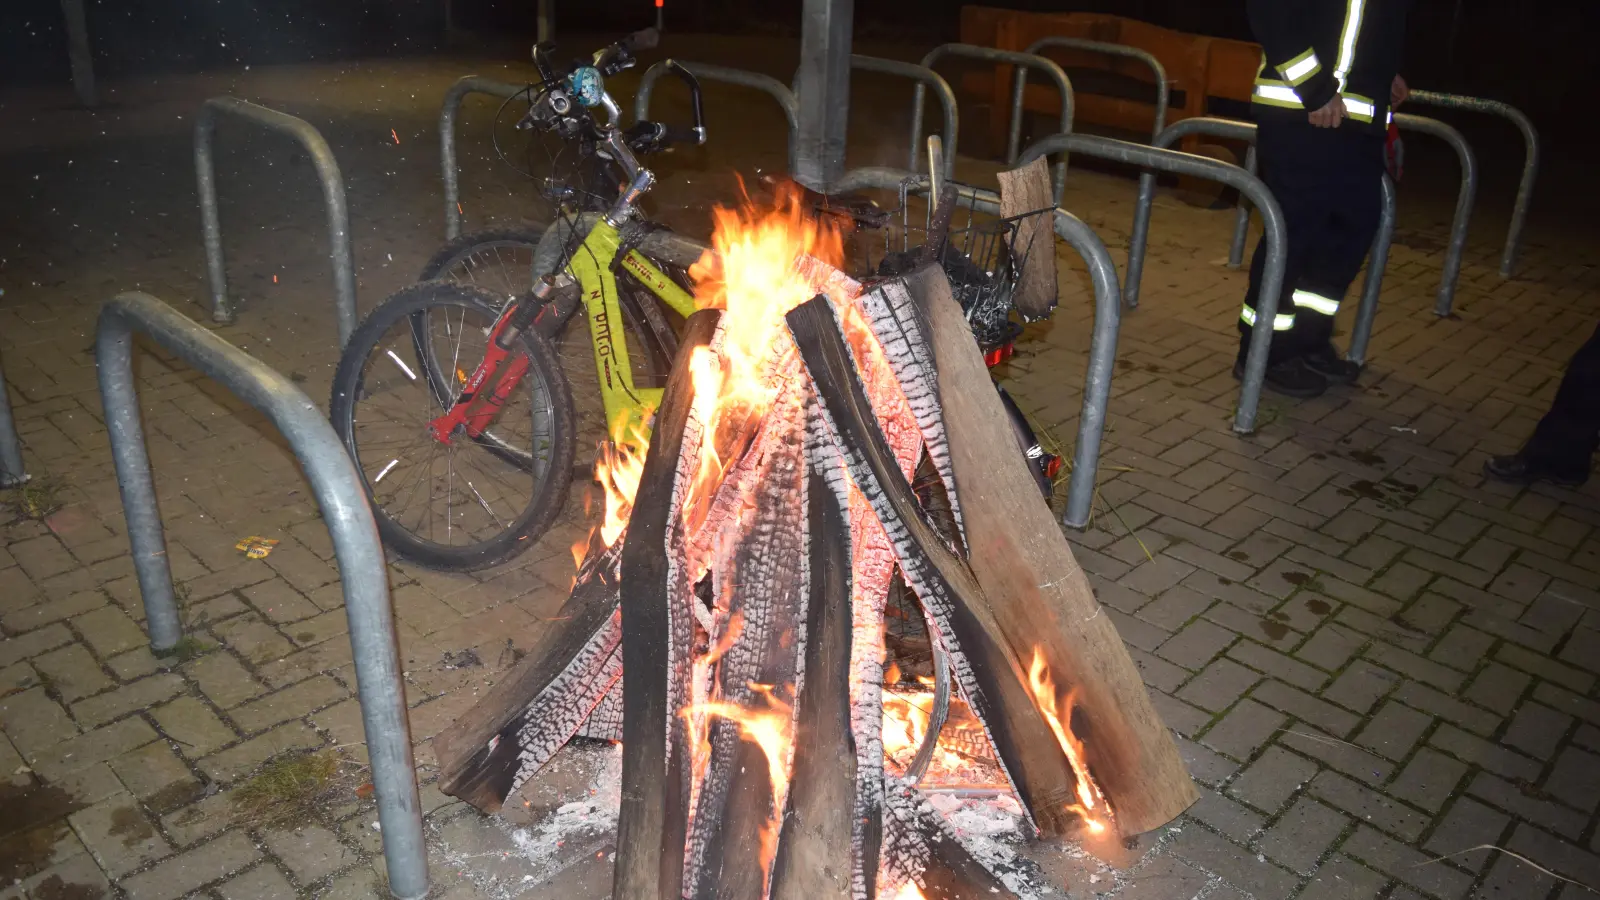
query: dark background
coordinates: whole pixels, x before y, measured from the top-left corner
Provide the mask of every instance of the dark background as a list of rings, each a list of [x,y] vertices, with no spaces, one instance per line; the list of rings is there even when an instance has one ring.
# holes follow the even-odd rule
[[[98,72],[107,77],[272,63],[426,52],[442,47],[445,0],[88,0],[89,24]],[[1600,21],[1600,2],[1566,0],[1414,0],[1406,72],[1414,85],[1509,101],[1528,112],[1546,134],[1578,129],[1600,67],[1593,43]],[[68,72],[59,0],[3,0],[0,4],[0,81],[7,83],[66,83]],[[994,0],[993,5],[1034,10],[1111,12],[1194,33],[1249,39],[1243,0],[1100,0],[1096,2]],[[667,0],[669,28],[731,34],[797,34],[801,0]],[[856,0],[858,36],[924,45],[957,38],[959,2],[948,0]],[[652,22],[651,0],[557,0],[558,27],[595,32],[626,32]],[[463,30],[508,37],[532,34],[534,0],[452,0],[455,24]]]

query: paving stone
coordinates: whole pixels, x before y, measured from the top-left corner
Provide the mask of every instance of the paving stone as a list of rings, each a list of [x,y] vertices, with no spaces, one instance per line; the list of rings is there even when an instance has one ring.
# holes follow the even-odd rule
[[[1520,707],[1500,741],[1539,759],[1549,759],[1573,723],[1573,718],[1536,702],[1527,702]]]
[[[99,590],[88,590],[72,594],[63,599],[43,599],[34,605],[7,613],[0,617],[0,625],[13,634],[19,634],[105,606],[110,602],[107,596]]]
[[[194,794],[198,789],[198,782],[165,742],[157,741],[110,761],[109,765],[121,781],[137,798],[161,811],[195,799]]]
[[[1461,673],[1410,652],[1378,640],[1366,649],[1366,656],[1374,662],[1450,693],[1457,692],[1466,677]]]
[[[1569,745],[1561,752],[1543,786],[1545,793],[1568,805],[1584,811],[1591,811],[1600,805],[1600,756]]]
[[[71,619],[73,626],[96,654],[103,658],[146,644],[148,639],[143,629],[118,607],[106,606]]]
[[[228,829],[235,824],[235,817],[232,791],[222,791],[203,798],[187,806],[163,815],[161,819],[162,827],[178,847],[185,847]]]
[[[1426,656],[1433,661],[1465,671],[1474,671],[1496,641],[1495,636],[1462,623],[1448,629],[1440,640]]]
[[[260,855],[260,850],[247,835],[239,831],[230,831],[215,841],[187,851],[142,873],[123,880],[121,885],[131,900],[170,900],[184,895],[210,882],[217,881],[246,866]]]
[[[1116,627],[1117,632],[1128,645],[1146,650],[1154,650],[1170,637],[1169,633],[1155,626],[1110,607],[1104,607],[1104,611]]]
[[[1454,699],[1437,690],[1414,681],[1406,680],[1392,697],[1412,707],[1466,728],[1480,735],[1490,735],[1500,726],[1501,717]]]
[[[72,711],[75,718],[84,726],[93,727],[169,699],[186,688],[186,684],[180,676],[173,674],[156,674],[108,692],[100,694],[74,704]]]
[[[17,662],[28,659],[60,646],[64,645],[74,640],[73,634],[64,624],[57,623],[21,635],[0,639],[0,670]]]
[[[290,722],[226,750],[199,760],[199,768],[213,779],[220,782],[229,782],[252,771],[267,760],[282,753],[321,746],[322,740],[303,722]]]
[[[1202,613],[1213,603],[1213,599],[1180,585],[1169,589],[1152,601],[1140,607],[1137,614],[1138,618],[1171,632],[1177,630]]]
[[[1393,840],[1368,826],[1360,826],[1342,846],[1342,851],[1367,864],[1421,890],[1431,896],[1443,898],[1463,897],[1473,881],[1472,877],[1444,863],[1424,865],[1430,858],[1417,851]]]
[[[65,710],[49,696],[44,687],[35,687],[0,699],[0,727],[22,753],[30,758],[47,749],[78,736],[79,730]]]
[[[1509,715],[1520,701],[1532,679],[1529,675],[1497,663],[1488,663],[1462,694],[1466,699],[1496,712],[1503,716]]]
[[[1387,788],[1387,793],[1433,812],[1437,812],[1456,789],[1468,767],[1455,759],[1424,747],[1416,753],[1399,775]]]
[[[1557,804],[1528,782],[1513,783],[1486,772],[1480,772],[1472,780],[1468,788],[1471,794],[1519,817],[1573,839],[1583,830],[1587,817]]]
[[[1229,785],[1228,794],[1270,814],[1276,812],[1300,786],[1312,778],[1318,772],[1315,763],[1272,745]]]
[[[1247,698],[1242,701],[1207,731],[1202,740],[1204,744],[1240,760],[1247,759],[1277,731],[1287,721],[1286,717],[1269,707]]]
[[[1205,873],[1171,856],[1160,856],[1148,861],[1137,869],[1134,882],[1117,896],[1135,900],[1163,900],[1167,898],[1185,898],[1197,896],[1210,880]]]
[[[1300,797],[1260,839],[1259,848],[1270,858],[1302,874],[1310,874],[1316,867],[1317,863],[1350,822],[1345,816],[1308,797]]]
[[[1403,759],[1433,722],[1432,718],[1409,707],[1391,700],[1384,703],[1364,727],[1356,739],[1357,743],[1393,760]]]
[[[1297,900],[1373,900],[1389,881],[1388,877],[1380,874],[1340,854],[1335,854],[1317,869],[1310,884],[1298,896]]]
[[[253,585],[240,591],[245,600],[268,620],[277,623],[294,622],[320,614],[322,610],[282,579],[274,578]]]
[[[1198,620],[1188,625],[1155,650],[1156,654],[1178,665],[1195,670],[1202,668],[1213,658],[1224,650],[1235,638],[1235,634],[1204,620]]]
[[[1449,854],[1456,863],[1474,871],[1481,871],[1497,855],[1486,849],[1466,851],[1470,848],[1482,846],[1499,846],[1502,836],[1511,820],[1508,816],[1469,797],[1456,797],[1423,847],[1429,853],[1441,856]]]
[[[293,874],[300,883],[307,884],[317,881],[357,861],[358,857],[340,842],[334,833],[319,825],[305,825],[292,831],[268,830],[264,836],[267,847]]]
[[[1557,880],[1532,868],[1510,856],[1503,854],[1495,854],[1495,860],[1482,884],[1472,894],[1473,900],[1525,900],[1525,898],[1546,896],[1559,884]]]
[[[163,670],[168,661],[160,660],[146,647],[141,647],[117,655],[106,661],[105,666],[110,668],[119,681],[125,683],[137,680]]]
[[[1429,743],[1470,764],[1474,764],[1512,779],[1529,780],[1537,778],[1542,767],[1538,762],[1504,747],[1484,740],[1448,724],[1443,724],[1429,737]]]
[[[46,869],[13,886],[13,890],[21,889],[38,900],[63,900],[68,897],[77,900],[100,900],[111,895],[111,886],[105,875],[99,868],[91,855],[81,851],[78,854]],[[4,888],[0,888],[0,897],[9,897]],[[19,891],[14,896],[19,899],[24,895]]]
[[[1319,760],[1334,769],[1369,785],[1376,786],[1388,780],[1395,768],[1395,764],[1348,742],[1337,739],[1317,731],[1309,726],[1302,724],[1282,732],[1278,739],[1279,743]]]
[[[238,739],[232,729],[222,722],[204,702],[192,696],[185,696],[151,710],[151,714],[163,733],[181,745],[183,754],[192,759],[199,758]]]
[[[231,654],[223,652],[209,654],[186,665],[185,670],[187,675],[196,681],[202,691],[212,702],[225,709],[260,695],[266,690]]]
[[[256,613],[239,616],[217,625],[214,629],[225,645],[251,663],[259,666],[282,658],[292,652],[293,645]]]
[[[1127,574],[1118,579],[1119,583],[1138,592],[1152,597],[1160,594],[1177,584],[1197,568],[1167,555],[1158,555],[1155,559],[1146,561],[1136,566]]]
[[[1394,564],[1380,575],[1369,585],[1373,591],[1402,602],[1408,601],[1412,598],[1435,577],[1434,573],[1404,562],[1399,562]]]
[[[349,691],[328,675],[319,675],[292,686],[249,702],[232,710],[230,716],[238,726],[247,733],[252,733],[279,723],[304,716],[329,705],[348,695]]]
[[[1549,683],[1545,682],[1536,685],[1532,695],[1532,699],[1593,724],[1600,723],[1600,703],[1578,695]]]
[[[1214,873],[1230,884],[1260,897],[1288,897],[1297,885],[1297,879],[1288,872],[1260,859],[1252,852],[1245,850],[1198,826],[1185,827],[1171,845],[1171,852],[1201,869]]]
[[[21,810],[21,814],[0,826],[0,885],[20,884],[38,874],[86,852],[85,848],[65,819],[56,818],[41,824],[35,824],[42,816],[32,816]]]
[[[1409,842],[1418,839],[1429,822],[1428,818],[1404,805],[1367,788],[1338,773],[1325,770],[1316,775],[1308,789],[1309,793],[1361,820]]]
[[[1565,665],[1514,644],[1503,644],[1496,653],[1496,658],[1507,665],[1530,673],[1546,680],[1555,682],[1580,693],[1587,693],[1596,682],[1593,675]]]
[[[1329,679],[1327,675],[1290,657],[1249,640],[1236,642],[1228,651],[1228,656],[1251,667],[1304,690],[1314,691]]]
[[[1294,654],[1300,659],[1330,671],[1341,669],[1366,643],[1367,638],[1341,625],[1331,623],[1318,628]]]
[[[217,890],[225,900],[295,900],[297,894],[284,875],[271,863],[267,862],[234,877],[218,886]]]
[[[105,872],[116,878],[136,869],[146,863],[166,856],[170,851],[170,846],[140,808],[134,795],[121,793],[71,815],[70,820],[74,830]]]
[[[1241,584],[1204,571],[1197,571],[1183,580],[1182,586],[1213,599],[1222,600],[1242,609],[1261,615],[1265,614],[1280,602],[1279,599],[1260,592]]]
[[[1264,616],[1224,602],[1213,605],[1204,615],[1205,619],[1226,629],[1255,639],[1281,651],[1286,651],[1303,641],[1304,634],[1288,626],[1272,612]]]
[[[1226,658],[1219,658],[1212,662],[1177,693],[1179,698],[1212,712],[1218,712],[1231,706],[1263,676]]]
[[[1508,849],[1531,859],[1536,863],[1560,875],[1586,885],[1600,884],[1600,856],[1593,854],[1531,826],[1522,823],[1517,825],[1508,844]]]
[[[1330,733],[1343,736],[1347,735],[1361,722],[1357,716],[1297,689],[1276,681],[1269,680],[1258,686],[1252,693],[1252,697]]]
[[[1151,694],[1152,704],[1166,726],[1183,736],[1194,736],[1211,721],[1211,714],[1160,692],[1155,692]]]
[[[67,775],[100,764],[156,739],[155,731],[140,718],[125,719],[80,735],[67,741],[52,745],[28,761],[38,774],[53,782],[59,782]]]

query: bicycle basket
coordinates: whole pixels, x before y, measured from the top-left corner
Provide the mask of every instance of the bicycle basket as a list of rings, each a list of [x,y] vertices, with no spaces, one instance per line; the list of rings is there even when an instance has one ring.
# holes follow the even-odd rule
[[[925,194],[925,178],[903,181],[899,190],[899,209],[881,230],[855,233],[850,240],[851,269],[871,277],[893,277],[907,273],[929,258],[938,261],[950,281],[952,290],[986,356],[1004,352],[1022,331],[1020,323],[1014,320],[1012,298],[1029,255],[1034,251],[1054,256],[1054,246],[1028,247],[1020,235],[1033,231],[1017,227],[1032,217],[1054,215],[1050,207],[1006,218],[977,210],[973,190],[959,190],[950,226],[938,248],[927,248],[934,217],[933,202]]]

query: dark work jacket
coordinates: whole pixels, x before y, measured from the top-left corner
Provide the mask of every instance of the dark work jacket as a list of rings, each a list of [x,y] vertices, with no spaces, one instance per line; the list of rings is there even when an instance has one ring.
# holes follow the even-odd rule
[[[1348,118],[1340,127],[1381,133],[1388,127],[1390,87],[1400,68],[1407,14],[1412,0],[1246,0],[1250,25],[1264,52],[1252,98],[1252,108],[1258,120],[1279,119],[1305,121],[1309,112],[1322,108],[1337,94],[1344,95]]]

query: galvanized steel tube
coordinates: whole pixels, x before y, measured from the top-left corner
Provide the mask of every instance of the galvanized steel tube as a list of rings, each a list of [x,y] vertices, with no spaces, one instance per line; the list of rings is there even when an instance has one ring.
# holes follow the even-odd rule
[[[181,633],[148,457],[145,450],[132,363],[133,336],[136,331],[224,387],[271,420],[285,438],[312,487],[333,543],[348,617],[360,705],[376,796],[390,890],[399,900],[418,900],[428,892],[426,850],[385,557],[361,478],[330,424],[305,394],[288,379],[149,295],[128,291],[103,306],[97,330],[96,356],[101,393],[154,651],[173,648]]]
[[[1276,315],[1285,272],[1286,256],[1286,232],[1280,207],[1260,179],[1238,167],[1205,157],[1095,136],[1079,135],[1055,135],[1036,143],[1023,153],[1021,163],[1056,152],[1078,153],[1147,168],[1141,176],[1124,295],[1135,306],[1155,189],[1155,170],[1209,179],[1233,186],[1250,199],[1263,216],[1268,252],[1257,311],[1258,319],[1269,321]],[[1253,328],[1233,430],[1247,434],[1254,431],[1272,333],[1270,328]],[[1183,125],[1184,121],[1169,128],[1168,132]]]
[[[1170,97],[1170,88],[1163,64],[1152,54],[1144,50],[1126,45],[1069,37],[1053,36],[1039,39],[1025,49],[1028,54],[1038,54],[1042,48],[1055,47],[1101,53],[1135,59],[1147,65],[1154,73],[1157,92],[1152,138],[1160,134],[1165,127]],[[1015,150],[1011,156],[1015,159]]]
[[[1369,255],[1363,288],[1347,354],[1349,360],[1364,365],[1381,291],[1381,286],[1396,225],[1396,186],[1386,173],[1382,180],[1382,208],[1379,227],[1375,235]]]
[[[1509,227],[1501,258],[1500,275],[1505,279],[1513,276],[1541,159],[1540,140],[1536,129],[1529,118],[1517,108],[1502,102],[1433,91],[1415,90],[1410,92],[1408,102],[1478,112],[1502,117],[1511,121],[1521,133],[1525,144],[1525,159]]]
[[[21,453],[20,440],[16,429],[7,391],[3,368],[3,361],[0,361],[0,488],[8,488],[21,485],[28,480]]]
[[[1475,157],[1470,147],[1457,129],[1438,120],[1409,114],[1395,114],[1394,121],[1402,129],[1435,136],[1449,143],[1457,155],[1461,169],[1460,186],[1435,307],[1436,315],[1447,318],[1451,313],[1477,190],[1479,175]]]
[[[339,347],[343,348],[357,324],[356,287],[345,186],[336,160],[324,137],[304,119],[233,97],[223,96],[205,100],[195,120],[194,151],[208,273],[212,295],[212,319],[225,324],[233,321],[235,314],[228,294],[216,191],[213,150],[216,119],[220,114],[240,118],[293,138],[305,150],[313,164],[323,193],[329,233],[329,255],[333,270]]]
[[[1227,264],[1229,268],[1237,269],[1242,266],[1245,245],[1247,241],[1251,212],[1242,194],[1236,203],[1235,226]],[[1253,142],[1247,148],[1244,169],[1252,175],[1258,175],[1258,165],[1257,150]]]
[[[1050,77],[1060,93],[1061,100],[1058,128],[1059,134],[1072,132],[1075,112],[1075,95],[1069,78],[1059,64],[1032,51],[1020,52],[960,43],[947,43],[933,49],[922,58],[921,65],[930,69],[935,61],[945,56],[956,56],[1013,65],[1016,69],[1011,100],[1007,154],[1008,164],[1015,164],[1021,148],[1022,110],[1028,68],[1037,68]],[[913,144],[917,142],[922,130],[925,87],[919,83],[915,88],[912,112]],[[1067,163],[1063,160],[1057,164],[1054,176],[1056,204],[1061,203]]]
[[[786,161],[791,174],[795,171],[797,162],[799,122],[799,105],[793,91],[776,78],[763,74],[729,67],[678,60],[678,64],[700,80],[721,82],[756,89],[776,99],[784,114],[788,130]],[[669,59],[650,66],[642,76],[635,98],[634,110],[635,120],[642,121],[649,120],[648,110],[656,82],[668,71]]]
[[[457,80],[445,94],[439,118],[439,130],[442,176],[445,199],[446,238],[451,241],[461,235],[462,226],[457,149],[457,124],[461,104],[467,94],[477,93],[508,99],[528,89],[528,85],[517,85],[475,75],[469,75]]]
[[[944,117],[943,138],[946,174],[953,176],[959,130],[959,122],[956,97],[949,84],[935,72],[923,65],[862,55],[852,54],[851,68],[910,78],[917,82],[918,100],[912,122],[908,168],[915,173],[919,168],[919,160],[923,151],[922,134],[921,100],[925,86],[932,87],[939,99]],[[829,185],[830,192],[837,192],[842,189]]]

